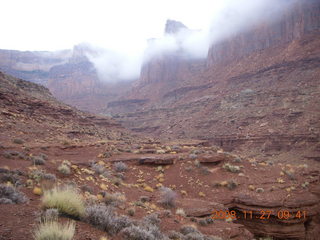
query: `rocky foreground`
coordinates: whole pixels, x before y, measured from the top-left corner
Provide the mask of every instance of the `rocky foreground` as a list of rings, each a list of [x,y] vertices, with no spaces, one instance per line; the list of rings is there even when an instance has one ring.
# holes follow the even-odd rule
[[[0,239],[30,239],[38,223],[39,216],[45,212],[42,195],[55,186],[73,186],[86,206],[113,206],[116,214],[129,216],[128,223],[140,226],[139,221],[146,216],[157,217],[157,228],[161,233],[162,239],[169,237],[173,239],[192,239],[188,234],[197,235],[199,239],[252,239],[256,236],[271,236],[277,239],[316,239],[319,233],[319,190],[319,162],[308,159],[297,161],[276,161],[245,157],[226,152],[207,141],[193,140],[166,141],[162,142],[133,135],[108,118],[91,116],[56,101],[46,88],[1,73],[0,85],[1,111],[0,176],[1,185],[0,208],[3,214],[0,223]],[[108,235],[108,239],[129,239],[124,236],[127,230],[110,231],[87,217],[76,218],[75,239],[96,239]],[[61,221],[65,221],[71,216],[59,211]],[[192,226],[192,234],[184,231]],[[22,193],[13,193],[11,188]]]

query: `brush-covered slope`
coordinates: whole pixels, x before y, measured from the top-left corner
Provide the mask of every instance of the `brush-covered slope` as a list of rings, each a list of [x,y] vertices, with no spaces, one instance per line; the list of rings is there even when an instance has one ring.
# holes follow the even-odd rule
[[[109,118],[90,115],[79,111],[74,108],[59,102],[52,96],[48,89],[40,85],[19,79],[0,72],[0,119],[1,129],[0,142],[11,142],[14,138],[18,138],[26,142],[34,144],[38,142],[52,143],[74,141],[78,141],[98,139],[111,139],[115,140],[127,135],[125,130],[117,123]]]

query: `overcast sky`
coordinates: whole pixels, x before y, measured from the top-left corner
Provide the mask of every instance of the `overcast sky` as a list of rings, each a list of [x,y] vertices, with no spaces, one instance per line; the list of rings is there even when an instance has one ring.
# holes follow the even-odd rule
[[[141,65],[160,53],[182,50],[190,58],[206,58],[209,47],[213,44],[263,21],[273,21],[293,2],[299,0],[1,0],[0,25],[0,49],[29,50],[53,50],[70,49],[75,45],[82,43],[88,43],[92,47],[99,49],[99,55],[89,56],[90,60],[95,66],[101,80],[110,81],[116,81],[120,79],[129,80],[137,78],[140,73]],[[165,24],[167,19],[177,20],[185,24],[188,28],[202,31],[182,31],[175,35],[164,35]],[[147,46],[147,41],[151,38],[158,38],[152,44]]]
[[[201,29],[208,28],[213,15],[217,9],[221,0],[1,0],[0,28],[1,30],[0,45],[0,49],[34,50],[54,50],[70,48],[74,45],[83,42],[88,42],[98,46],[129,51],[138,48],[143,48],[147,38],[160,37],[163,33],[165,23],[167,19],[179,20],[192,29]]]

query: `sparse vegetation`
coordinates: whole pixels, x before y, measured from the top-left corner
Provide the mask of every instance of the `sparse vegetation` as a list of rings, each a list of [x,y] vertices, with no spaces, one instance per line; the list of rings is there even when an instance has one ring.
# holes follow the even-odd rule
[[[133,207],[127,209],[127,214],[130,216],[134,216],[135,214],[135,208]]]
[[[75,231],[75,224],[70,222],[61,224],[59,222],[55,221],[44,221],[39,225],[34,234],[34,239],[37,240],[70,240],[73,238]]]
[[[93,205],[86,208],[84,219],[87,222],[112,235],[117,233],[123,229],[131,225],[132,223],[130,219],[128,217],[124,216],[120,216],[120,217],[116,214],[111,206],[99,205]]]
[[[40,218],[40,222],[47,221],[54,221],[58,220],[59,214],[59,213],[58,209],[52,208],[48,209],[47,209],[42,212],[41,211]]]
[[[113,164],[113,167],[116,172],[124,172],[128,170],[127,164],[126,164],[122,162],[117,162]]]
[[[200,173],[203,175],[209,175],[211,173],[208,167],[202,166],[200,168]]]
[[[122,194],[118,192],[112,194],[110,193],[106,193],[103,200],[104,200],[105,204],[108,205],[116,206],[126,201],[125,195]]]
[[[37,156],[33,156],[35,157],[31,157],[31,160],[34,165],[44,165],[46,161],[45,160],[43,157]]]
[[[24,203],[28,201],[27,197],[22,193],[12,186],[8,185],[0,184],[0,203],[5,204],[13,204]]]
[[[95,173],[100,175],[100,174],[104,173],[105,169],[105,167],[99,164],[95,163],[91,165],[91,168]]]
[[[241,171],[239,170],[241,170],[239,166],[228,164],[230,163],[226,163],[221,167],[228,171],[233,173],[237,173]]]
[[[57,188],[57,187],[49,191],[45,191],[42,200],[42,204],[43,208],[47,209],[48,208],[54,208],[58,209],[60,213],[69,216],[76,218],[82,217],[85,211],[84,203],[82,198],[75,189],[69,187],[61,188]]]
[[[186,216],[186,214],[184,210],[185,209],[179,208],[176,210],[176,215],[178,215],[184,217]]]
[[[160,203],[161,204],[166,207],[175,207],[176,203],[177,194],[172,189],[165,187],[161,187],[160,190],[161,194]]]
[[[59,172],[65,175],[69,175],[71,172],[70,168],[67,164],[61,163],[63,164],[59,165],[58,170]]]
[[[24,142],[24,140],[20,139],[13,139],[13,143],[18,144],[23,144]]]

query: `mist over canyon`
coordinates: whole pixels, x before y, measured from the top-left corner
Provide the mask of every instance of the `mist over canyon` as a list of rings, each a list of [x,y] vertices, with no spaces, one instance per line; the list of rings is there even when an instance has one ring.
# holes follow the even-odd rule
[[[128,214],[114,220],[130,219],[134,216],[138,221],[134,223],[129,222],[130,230],[122,230],[115,236],[106,230],[116,225],[94,228],[91,220],[78,219],[77,238],[99,239],[104,233],[113,239],[133,232],[134,227],[152,236],[150,229],[157,229],[158,236],[150,239],[164,239],[171,234],[172,239],[216,239],[292,239],[317,240],[320,233],[320,191],[319,187],[320,133],[320,0],[228,0],[206,5],[209,10],[203,12],[208,20],[201,28],[189,27],[188,23],[178,18],[168,18],[162,22],[160,36],[142,40],[137,37],[159,7],[158,3],[151,2],[150,18],[143,19],[139,24],[132,18],[130,4],[115,13],[113,20],[100,26],[104,9],[97,10],[99,22],[92,26],[113,40],[118,37],[117,48],[88,41],[76,45],[71,49],[55,51],[36,51],[0,50],[0,125],[3,132],[0,136],[0,164],[1,174],[19,174],[10,170],[18,167],[27,172],[31,163],[39,162],[44,150],[49,157],[42,169],[55,173],[61,181],[73,181],[80,185],[79,190],[88,204],[108,205],[110,198],[120,196],[118,191],[126,195],[115,208],[118,214]],[[42,200],[26,185],[29,175],[23,173],[23,190],[34,199],[22,214],[35,221],[27,211],[36,210]],[[252,218],[220,219],[211,221],[213,210],[240,213],[251,213]],[[190,19],[202,15],[181,0],[179,7],[189,9]],[[162,194],[169,194],[170,199],[177,199],[176,205],[163,207]],[[161,219],[162,224],[149,226],[144,219],[146,215]],[[61,164],[72,173],[68,176],[60,172]],[[186,225],[197,226],[188,234],[183,230]],[[13,226],[15,221],[11,220],[0,224]],[[270,213],[268,219],[261,218],[262,213]],[[14,211],[0,205],[3,211]],[[34,187],[44,188],[42,182]],[[18,233],[12,231],[12,240]],[[290,217],[283,219],[284,212]],[[170,11],[170,3],[165,10]]]

